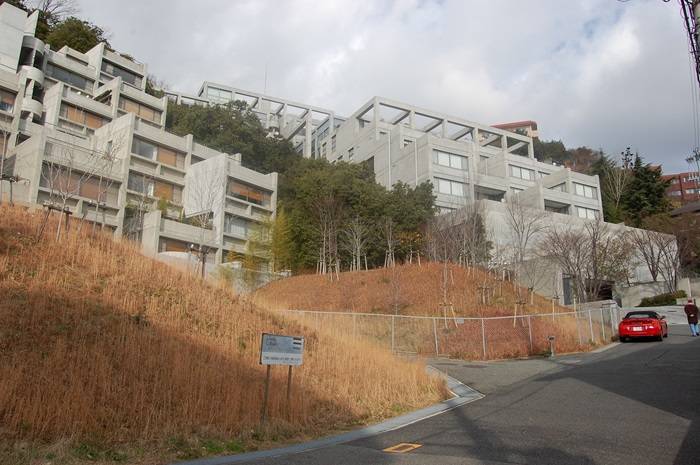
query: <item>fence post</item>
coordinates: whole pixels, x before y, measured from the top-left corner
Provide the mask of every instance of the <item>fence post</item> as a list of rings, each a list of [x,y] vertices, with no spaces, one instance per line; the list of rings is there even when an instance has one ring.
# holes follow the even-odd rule
[[[606,340],[605,334],[605,330],[604,313],[602,307],[601,307],[600,311],[601,321],[602,341],[604,344]]]
[[[482,344],[484,360],[488,359],[487,358],[486,338],[485,331],[485,323],[484,318],[481,318],[482,339]]]
[[[530,349],[530,353],[532,354],[534,349],[533,346],[532,332],[531,323],[531,316],[529,315],[527,316],[528,322],[529,341]]]
[[[439,356],[439,349],[437,333],[437,327],[436,318],[433,317],[432,319],[434,338],[436,356]]]
[[[391,316],[391,347],[392,353],[395,352],[395,316]]]
[[[588,311],[589,315],[589,319],[590,335],[591,340],[590,338],[591,343],[593,343],[595,342],[593,330],[592,317],[592,311],[590,308]]]
[[[617,330],[616,332],[615,322],[613,319],[613,310],[611,305],[608,309],[611,325],[611,338],[614,338],[616,335]]]

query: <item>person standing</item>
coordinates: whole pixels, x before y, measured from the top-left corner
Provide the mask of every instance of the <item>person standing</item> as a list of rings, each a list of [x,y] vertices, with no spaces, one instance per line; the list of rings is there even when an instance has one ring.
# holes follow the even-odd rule
[[[695,337],[700,335],[700,331],[698,327],[698,308],[695,304],[692,299],[688,299],[688,301],[684,308],[684,310],[687,316],[687,320],[691,330],[691,336]]]

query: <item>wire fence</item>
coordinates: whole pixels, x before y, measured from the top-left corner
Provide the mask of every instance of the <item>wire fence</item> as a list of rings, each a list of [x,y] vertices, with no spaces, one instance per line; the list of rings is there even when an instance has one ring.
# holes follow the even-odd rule
[[[443,356],[471,360],[488,360],[521,357],[530,355],[549,354],[553,348],[555,353],[580,351],[611,342],[617,337],[620,312],[615,304],[595,308],[561,313],[549,313],[485,318],[412,316],[363,313],[292,310],[283,312],[310,327],[357,339],[368,340],[394,352],[432,356]]]

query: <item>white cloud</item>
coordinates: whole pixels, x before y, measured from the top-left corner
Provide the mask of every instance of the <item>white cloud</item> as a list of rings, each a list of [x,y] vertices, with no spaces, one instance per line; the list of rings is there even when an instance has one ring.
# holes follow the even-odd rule
[[[690,101],[690,81],[686,41],[676,4],[651,0],[620,3],[603,0],[544,0],[537,2],[443,0],[388,0],[381,2],[286,0],[217,2],[209,0],[194,3],[177,0],[138,0],[104,1],[82,0],[82,15],[112,32],[112,45],[149,64],[150,71],[178,90],[195,93],[204,80],[216,81],[247,89],[263,91],[266,67],[268,93],[349,114],[374,95],[381,95],[487,124],[525,118],[538,120],[543,138],[563,138],[567,145],[587,145],[616,153],[631,144],[650,161],[664,164],[667,169],[685,169],[684,157],[694,145]]]

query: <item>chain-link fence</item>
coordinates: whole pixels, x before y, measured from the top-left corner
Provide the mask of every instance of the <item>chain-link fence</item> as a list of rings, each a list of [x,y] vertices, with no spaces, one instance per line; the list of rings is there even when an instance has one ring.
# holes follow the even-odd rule
[[[362,313],[289,310],[283,312],[297,319],[307,326],[336,333],[346,337],[369,340],[398,353],[410,353],[431,356],[446,356],[464,359],[481,360],[510,358],[550,353],[552,343],[555,353],[580,351],[611,342],[618,336],[617,329],[620,317],[618,308],[613,304],[597,308],[568,312],[480,318],[411,316]]]

